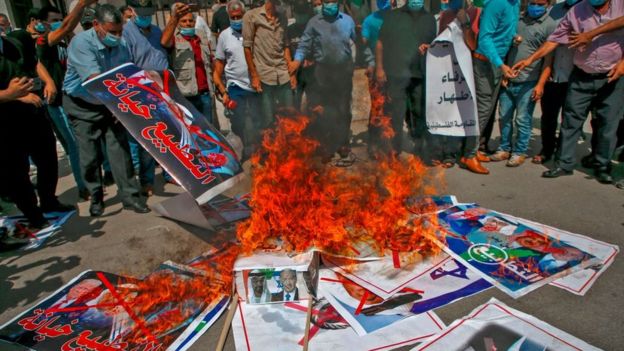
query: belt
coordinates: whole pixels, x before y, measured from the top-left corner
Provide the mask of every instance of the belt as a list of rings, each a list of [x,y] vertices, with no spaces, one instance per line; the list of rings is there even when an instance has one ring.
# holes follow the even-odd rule
[[[603,79],[607,78],[608,74],[608,72],[600,73],[589,73],[580,68],[576,66],[573,68],[582,76],[583,76],[596,79]]]
[[[476,52],[472,52],[472,57],[484,62],[489,62],[488,58],[485,56],[481,54]]]

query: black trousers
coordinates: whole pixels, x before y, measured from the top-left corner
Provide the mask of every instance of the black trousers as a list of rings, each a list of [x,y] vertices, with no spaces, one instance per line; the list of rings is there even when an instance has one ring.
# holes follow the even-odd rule
[[[135,201],[140,199],[139,186],[134,174],[126,131],[122,124],[116,120],[105,106],[91,104],[81,99],[64,95],[63,100],[63,106],[73,126],[78,144],[82,171],[86,186],[91,193],[93,202],[103,200],[103,190],[101,168],[105,151],[108,158],[114,180],[118,187],[122,201],[127,202]]]
[[[353,77],[354,68],[351,62],[337,65],[316,63],[313,82],[309,82],[308,98],[308,108],[312,109],[320,105],[323,110],[322,114],[313,122],[310,128],[311,132],[321,142],[321,152],[326,155],[332,155],[337,151],[344,153],[350,149],[350,127],[352,119],[351,105],[352,101]]]
[[[400,154],[402,150],[403,125],[406,120],[406,113],[409,109],[409,116],[407,122],[410,134],[417,142],[417,153],[422,152],[427,135],[427,130],[424,112],[424,80],[420,78],[410,77],[389,77],[386,86],[386,91],[388,99],[386,102],[386,108],[392,120],[392,127],[395,133],[392,142],[392,149]],[[423,147],[418,147],[419,144]]]
[[[39,197],[39,204],[43,207],[55,205],[57,201],[55,194],[58,180],[58,165],[56,149],[56,142],[51,124],[46,116],[45,107],[37,108],[32,105],[15,102],[0,105],[2,109],[2,125],[0,129],[0,163],[2,167],[0,178],[0,184],[3,194],[8,196],[31,222],[38,222],[43,220],[42,210],[38,207],[37,194]],[[36,192],[29,175],[31,159],[37,168]]]
[[[568,86],[568,82],[559,83],[551,82],[547,82],[544,89],[544,93],[540,101],[540,103],[542,114],[540,122],[541,126],[541,133],[542,149],[539,154],[548,157],[552,157],[557,147],[557,140],[556,133],[560,111],[563,107],[565,102]]]
[[[569,85],[564,106],[563,122],[561,127],[560,146],[558,153],[558,164],[562,169],[573,170],[576,163],[576,145],[584,123],[591,108],[596,112],[594,133],[596,134],[596,144],[593,152],[596,163],[601,170],[609,170],[611,161],[617,140],[617,130],[624,111],[624,105],[621,100],[624,95],[624,79],[620,79],[614,82],[608,83],[606,74],[597,75],[589,74],[575,67],[570,77]]]

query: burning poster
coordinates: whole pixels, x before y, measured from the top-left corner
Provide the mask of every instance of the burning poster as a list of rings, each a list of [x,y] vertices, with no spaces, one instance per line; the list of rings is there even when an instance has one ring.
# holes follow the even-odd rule
[[[593,255],[534,228],[505,217],[498,213],[475,205],[458,205],[438,214],[441,246],[452,256],[480,273],[482,277],[511,296],[516,298],[552,281],[600,262]]]
[[[328,350],[390,350],[401,346],[412,345],[433,335],[445,327],[442,321],[433,314],[413,317],[394,324],[392,330],[381,331],[363,336],[359,336],[328,302],[324,297],[314,301],[309,338],[309,350],[323,351]],[[299,303],[293,302],[281,304],[261,305],[251,305],[241,301],[232,323],[232,327],[235,340],[236,350],[264,350],[268,347],[279,350],[296,350],[302,348],[305,331],[307,303]]]
[[[532,316],[516,310],[493,298],[489,302],[477,308],[466,317],[457,320],[444,330],[416,347],[412,350],[445,351],[451,350],[472,351],[513,350],[528,350],[532,351],[559,350],[563,351],[572,350],[590,351],[599,349]]]
[[[31,239],[31,242],[22,248],[22,250],[34,249],[40,247],[48,238],[52,236],[60,230],[62,225],[76,212],[74,211],[68,212],[52,212],[44,214],[44,216],[49,222],[49,226],[34,232],[28,229],[28,220],[23,216],[18,216],[0,217],[0,228],[4,228],[6,231],[5,235],[22,236],[28,235]]]
[[[406,200],[406,207],[413,213],[418,216],[428,215],[434,213],[445,210],[458,204],[457,198],[453,195],[441,195],[437,196],[411,197]]]
[[[597,279],[613,262],[616,256],[619,252],[619,246],[610,244],[589,237],[573,233],[531,221],[514,217],[506,214],[504,216],[511,219],[539,229],[550,236],[566,242],[595,256],[600,262],[585,269],[576,272],[551,282],[550,285],[556,286],[583,297]]]
[[[435,134],[453,136],[473,136],[479,134],[475,94],[475,89],[472,66],[472,60],[470,51],[464,42],[461,28],[454,22],[436,38],[427,51],[426,59],[427,63],[426,76],[426,123],[430,133]]]
[[[211,325],[227,304],[227,298],[216,299],[211,303],[190,299],[182,299],[176,302],[169,300],[160,301],[150,298],[154,295],[146,289],[145,281],[101,272],[87,271],[77,277],[32,308],[26,311],[0,328],[0,339],[28,347],[34,350],[123,350],[152,351],[165,349],[181,351],[187,349],[193,341]],[[149,304],[144,300],[149,295]],[[161,287],[167,283],[163,279]],[[166,274],[161,269],[159,274]]]
[[[144,71],[129,62],[89,80],[83,84],[91,93],[105,104],[144,148],[169,172],[179,184],[193,196],[199,204],[203,204],[218,194],[229,188],[243,176],[242,169],[232,148],[221,134],[182,96],[177,87],[174,75],[169,70],[161,73],[153,71]]]

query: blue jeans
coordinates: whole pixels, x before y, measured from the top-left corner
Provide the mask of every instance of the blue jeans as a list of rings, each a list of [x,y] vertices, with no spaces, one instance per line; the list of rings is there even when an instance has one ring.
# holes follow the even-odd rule
[[[501,140],[498,150],[501,151],[511,152],[515,155],[521,155],[526,156],[532,131],[532,117],[536,102],[530,97],[537,82],[531,80],[530,82],[514,83],[509,83],[508,87],[502,90],[500,96],[499,105]],[[513,124],[514,114],[515,112],[515,126],[517,130],[517,135],[515,143],[512,148]]]
[[[128,143],[129,143],[132,160],[133,168],[138,171],[139,180],[141,186],[152,185],[154,184],[156,162],[152,156],[135,140],[133,136],[128,133]]]
[[[204,93],[194,96],[186,97],[187,100],[192,103],[199,112],[203,114],[209,123],[213,124],[212,113],[212,98],[210,93]]]
[[[238,105],[234,110],[225,109],[226,117],[230,120],[232,132],[241,138],[244,147],[243,156],[243,160],[251,156],[255,149],[259,145],[261,138],[261,133],[264,127],[262,118],[258,118],[258,113],[261,107],[261,96],[257,93],[243,89],[236,85],[231,85],[227,87],[228,96]]]
[[[87,189],[81,171],[79,153],[77,142],[72,128],[62,106],[52,106],[48,105],[47,108],[50,118],[52,121],[57,136],[69,158],[72,171],[76,184],[79,190]]]

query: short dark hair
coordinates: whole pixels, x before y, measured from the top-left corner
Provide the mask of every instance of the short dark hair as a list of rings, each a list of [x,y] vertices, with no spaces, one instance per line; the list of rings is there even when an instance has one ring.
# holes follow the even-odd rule
[[[39,13],[40,9],[38,8],[33,8],[29,10],[26,15],[26,19],[28,23],[33,19],[40,19],[39,17]]]
[[[49,13],[57,13],[61,14],[61,12],[58,8],[51,6],[45,6],[39,10],[38,15],[38,19],[40,19],[42,21],[47,21]]]
[[[127,5],[122,5],[124,6],[119,7],[119,12],[123,14],[125,11],[130,10],[131,10],[131,7]]]
[[[118,24],[123,23],[122,14],[117,8],[112,5],[108,4],[102,4],[97,7],[95,11],[95,18],[100,24],[107,23],[113,23]]]

